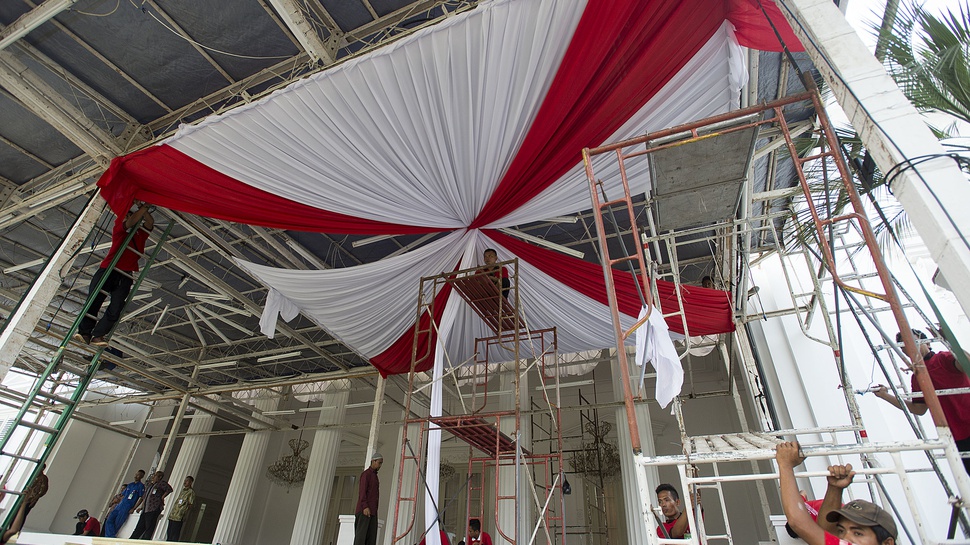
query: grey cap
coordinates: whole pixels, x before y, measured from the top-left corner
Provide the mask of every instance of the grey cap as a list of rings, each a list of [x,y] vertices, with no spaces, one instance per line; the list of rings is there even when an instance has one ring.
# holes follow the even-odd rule
[[[376,460],[383,460],[383,455],[378,452],[375,451],[372,455],[371,457],[371,461]]]
[[[863,500],[855,500],[846,504],[840,509],[831,511],[827,513],[826,518],[827,522],[837,522],[842,516],[858,524],[869,527],[876,526],[880,526],[890,533],[893,538],[897,539],[897,527],[891,515],[886,511],[880,507],[870,502]]]

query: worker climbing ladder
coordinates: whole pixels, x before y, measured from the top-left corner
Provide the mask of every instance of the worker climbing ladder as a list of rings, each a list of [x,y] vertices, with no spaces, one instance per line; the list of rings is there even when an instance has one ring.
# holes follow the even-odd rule
[[[417,543],[429,529],[416,527],[416,515],[428,484],[426,465],[430,455],[429,438],[432,434],[446,432],[468,445],[467,481],[459,492],[465,493],[465,518],[479,518],[486,527],[494,528],[494,535],[512,544],[560,543],[564,541],[562,444],[556,328],[531,330],[520,305],[518,260],[494,264],[509,270],[507,288],[496,281],[496,269],[473,268],[422,278],[419,289],[411,368],[409,373],[398,470],[391,543]],[[471,307],[493,335],[475,339],[475,357],[466,362],[446,362],[440,388],[451,395],[440,414],[419,415],[420,405],[434,406],[424,392],[431,386],[422,370],[431,366],[438,348],[436,318],[452,290]],[[533,437],[522,423],[523,401],[528,398],[530,384],[539,392],[536,411],[549,419],[541,437]],[[436,523],[455,498],[439,498],[433,506]]]
[[[0,454],[6,479],[2,492],[17,498],[7,511],[3,529],[10,528],[24,500],[24,492],[38,476],[58,443],[88,387],[101,366],[107,346],[85,346],[84,350],[90,352],[90,361],[74,381],[67,382],[64,377],[70,375],[61,364],[72,343],[82,320],[125,252],[118,250],[97,285],[92,289],[70,327],[64,332],[60,342],[24,397],[23,403],[4,431],[0,443]],[[126,308],[137,293],[138,288],[172,230],[175,222],[170,222],[156,244],[133,284],[125,303]],[[134,251],[129,245],[141,225],[129,231],[121,247]],[[25,455],[25,449],[40,441],[39,454]],[[12,488],[7,485],[12,478],[20,484]],[[117,323],[104,338],[109,339]]]
[[[643,295],[650,293],[661,245],[669,250],[676,240],[676,231],[658,233],[651,222],[657,213],[657,184],[664,179],[690,180],[689,171],[667,164],[668,170],[655,167],[656,156],[688,153],[691,146],[730,146],[733,137],[753,150],[761,132],[772,135],[790,154],[820,248],[819,259],[840,289],[855,295],[879,299],[889,308],[903,337],[907,359],[912,362],[939,435],[937,440],[920,439],[909,444],[879,445],[869,442],[850,386],[845,396],[851,417],[851,426],[836,430],[781,430],[703,437],[690,437],[680,417],[684,455],[644,457],[638,444],[636,415],[628,414],[637,470],[641,513],[649,529],[657,526],[649,503],[653,492],[645,485],[644,465],[677,465],[683,489],[688,495],[698,487],[710,488],[720,496],[719,482],[768,479],[762,475],[721,476],[719,462],[769,460],[778,441],[805,433],[853,433],[854,444],[833,447],[809,446],[805,454],[824,456],[845,452],[865,456],[878,452],[925,451],[943,452],[955,475],[958,505],[970,492],[970,486],[937,399],[916,348],[895,287],[884,262],[819,97],[816,92],[809,92],[617,143],[583,151],[615,330],[626,405],[633,406],[623,344],[634,330],[621,328],[614,278],[617,264],[629,264]],[[862,290],[840,278],[832,240],[833,228],[849,224],[858,228],[882,285],[880,291]],[[735,250],[737,261],[731,264],[737,309],[744,309],[748,244],[752,233],[767,226],[746,214],[749,199],[754,200],[750,187],[741,186],[738,202],[743,208],[728,218],[710,218],[729,226],[720,243]],[[825,183],[836,184],[849,203],[849,211],[827,215],[819,211],[819,192],[810,185],[806,173],[809,165],[832,164],[838,175]],[[786,116],[786,109],[797,104],[811,106],[818,116],[812,149],[804,151],[804,140],[797,144]],[[696,531],[689,539],[659,539],[648,531],[650,543],[695,543],[722,540],[733,543],[729,526],[725,535],[705,535],[704,522],[688,509],[689,526]],[[889,473],[897,475],[907,491],[907,477],[898,454],[894,454],[894,468],[865,467],[878,485],[878,475]],[[633,199],[628,169],[642,178],[636,181],[644,186],[643,177],[650,176],[650,195],[645,202]],[[926,535],[919,521],[919,503],[908,497],[921,541]],[[713,469],[714,475],[701,476],[695,469],[699,463]],[[651,221],[647,229],[637,225],[636,217],[643,215]],[[643,240],[656,243],[651,262],[644,259],[651,249]],[[838,345],[832,345],[836,363],[842,366]],[[728,520],[726,503],[720,498],[725,525]],[[837,337],[826,318],[829,340]],[[619,246],[622,254],[616,259],[609,254]],[[593,167],[605,173],[607,180],[599,179]],[[710,144],[722,138],[727,144]],[[712,192],[713,184],[702,189]],[[625,223],[615,221],[618,215]]]

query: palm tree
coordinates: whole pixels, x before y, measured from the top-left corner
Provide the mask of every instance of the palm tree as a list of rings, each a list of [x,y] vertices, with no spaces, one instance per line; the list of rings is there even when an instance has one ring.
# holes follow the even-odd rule
[[[903,5],[893,21],[878,28],[879,43],[884,46],[886,55],[885,64],[890,74],[910,101],[921,111],[943,113],[970,124],[970,2],[963,0],[957,6],[949,8],[937,15],[930,13],[920,5],[913,3]],[[947,131],[934,129],[939,137],[949,136]]]

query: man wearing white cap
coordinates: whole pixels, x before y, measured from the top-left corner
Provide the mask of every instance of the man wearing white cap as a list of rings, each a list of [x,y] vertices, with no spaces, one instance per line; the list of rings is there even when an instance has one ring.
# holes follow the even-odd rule
[[[378,472],[383,462],[383,457],[379,452],[374,452],[371,457],[370,466],[361,473],[359,484],[359,493],[357,505],[355,511],[355,534],[354,545],[376,545],[378,527],[377,510],[379,499],[379,483]]]

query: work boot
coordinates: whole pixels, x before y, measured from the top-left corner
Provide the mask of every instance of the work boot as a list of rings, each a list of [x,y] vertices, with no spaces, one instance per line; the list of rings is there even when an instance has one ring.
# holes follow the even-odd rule
[[[91,338],[90,343],[95,346],[104,347],[108,347],[108,341],[102,336],[101,336]]]
[[[72,337],[74,341],[79,343],[90,344],[92,339],[91,335],[87,334],[83,334],[77,331]]]

